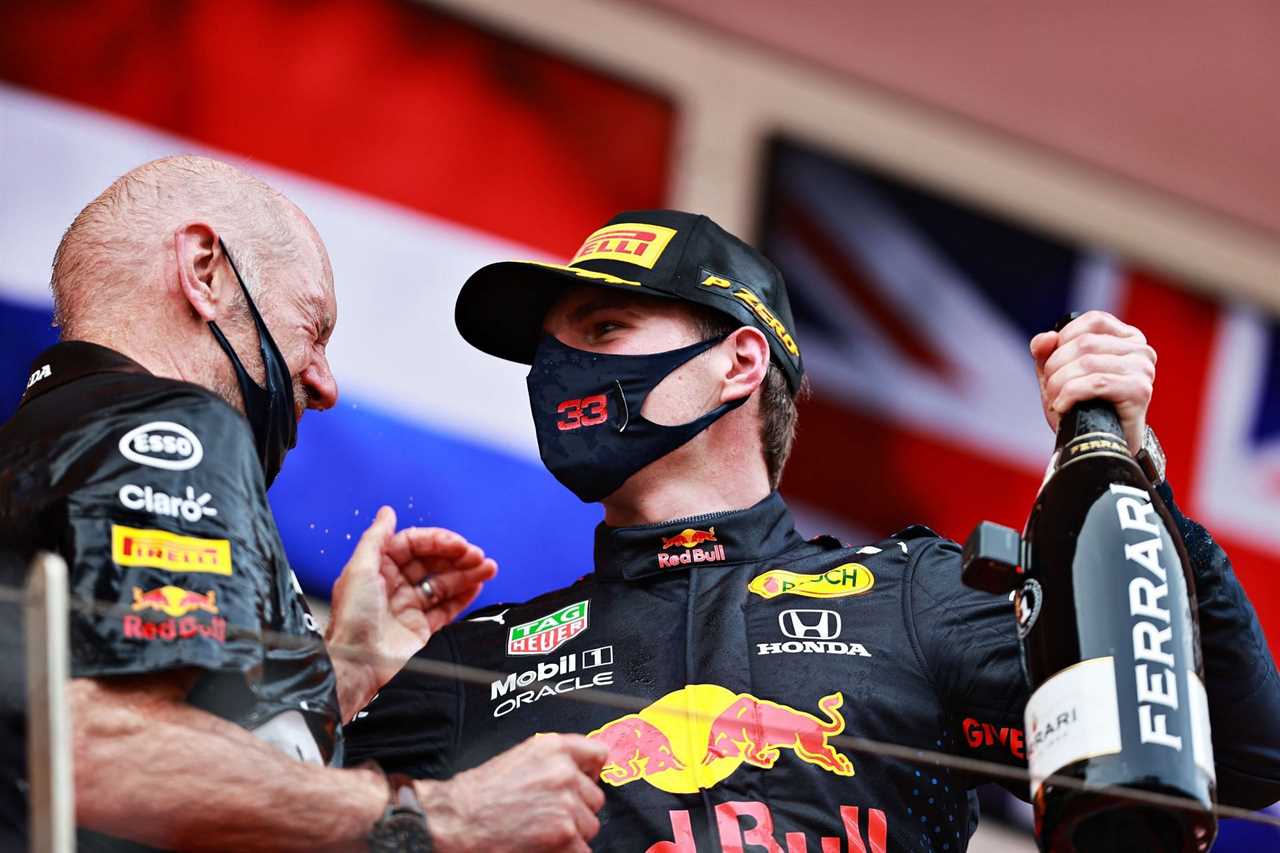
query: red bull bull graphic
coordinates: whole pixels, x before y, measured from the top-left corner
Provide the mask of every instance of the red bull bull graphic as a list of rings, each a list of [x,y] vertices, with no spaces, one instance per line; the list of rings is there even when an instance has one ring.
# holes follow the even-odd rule
[[[171,585],[145,591],[135,586],[132,591],[133,597],[132,612],[156,611],[171,618],[155,621],[131,614],[123,616],[122,629],[126,639],[172,641],[197,637],[206,637],[222,644],[226,639],[226,620],[216,615],[219,611],[216,600],[216,589],[202,594]],[[213,619],[207,621],[194,615],[193,611],[211,614]]]
[[[669,770],[684,770],[685,766],[675,756],[671,743],[666,734],[636,713],[613,721],[589,735],[591,739],[604,744],[608,748],[609,760],[601,774],[602,779],[612,785],[620,786],[649,775]]]
[[[708,531],[704,531],[687,528],[675,536],[663,539],[662,546],[663,550],[669,549],[678,545],[688,549],[692,548],[705,542],[716,542],[715,528],[711,527]]]
[[[712,725],[704,765],[721,758],[740,757],[749,764],[766,769],[772,768],[778,759],[782,748],[792,749],[799,758],[838,775],[853,776],[852,762],[829,745],[828,738],[843,731],[846,723],[839,710],[843,703],[842,694],[838,692],[819,699],[819,707],[829,719],[825,722],[810,714],[767,700],[760,700],[749,694],[742,694]]]
[[[801,710],[746,694],[736,694],[719,685],[697,684],[669,693],[639,712],[614,720],[588,734],[588,738],[604,743],[610,752],[600,778],[609,785],[622,786],[640,779],[668,793],[685,794],[714,787],[735,772],[744,763],[763,769],[773,768],[786,748],[801,760],[840,776],[854,776],[853,763],[829,743],[829,738],[844,731],[845,721],[839,711],[844,699],[839,692],[820,698],[818,705],[826,720]]]
[[[133,611],[157,610],[171,617],[181,617],[195,609],[216,615],[219,611],[216,602],[216,589],[206,593],[197,593],[175,586],[168,585],[144,592],[138,587],[133,587]]]
[[[766,803],[752,801],[737,801],[717,804],[714,809],[719,845],[713,852],[704,847],[702,853],[744,853],[747,849],[778,853],[806,853],[810,849],[804,832],[787,832],[784,839],[785,847],[775,839],[772,812]],[[842,805],[839,814],[847,853],[887,853],[887,818],[881,809],[867,808],[867,829],[865,838],[860,827],[860,807]],[[699,853],[688,810],[672,810],[668,813],[672,828],[673,840],[656,842],[647,848],[646,853]],[[834,836],[824,836],[818,839],[818,849],[824,853],[841,850],[841,838]],[[742,826],[742,818],[752,820],[752,826]]]
[[[725,557],[725,547],[718,544],[708,549],[699,548],[703,543],[716,543],[715,528],[711,527],[706,531],[687,528],[674,536],[662,539],[661,551],[681,546],[685,551],[673,554],[659,553],[657,557],[659,566],[663,568],[668,568],[697,563],[723,561]]]
[[[780,569],[772,569],[757,576],[748,583],[748,591],[768,600],[786,594],[815,598],[836,598],[864,594],[874,587],[875,577],[866,566],[856,563],[846,563],[823,572],[811,574],[803,574]]]

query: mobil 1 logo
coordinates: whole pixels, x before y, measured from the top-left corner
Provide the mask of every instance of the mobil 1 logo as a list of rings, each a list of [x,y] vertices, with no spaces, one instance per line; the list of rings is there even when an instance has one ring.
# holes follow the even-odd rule
[[[592,687],[608,687],[613,685],[613,646],[607,645],[579,652],[571,652],[553,660],[542,661],[530,668],[494,681],[490,685],[490,701],[496,703],[491,714],[495,718],[502,717],[517,709],[537,702],[545,698]]]

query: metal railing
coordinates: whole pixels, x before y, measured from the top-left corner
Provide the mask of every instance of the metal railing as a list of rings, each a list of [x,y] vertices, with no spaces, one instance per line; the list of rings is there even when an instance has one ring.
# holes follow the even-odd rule
[[[25,590],[0,587],[0,603],[22,604],[25,617],[30,823],[32,850],[61,852],[74,850],[75,824],[71,717],[66,691],[69,670],[68,615],[74,609],[98,615],[117,614],[126,607],[114,602],[69,601],[67,567],[59,556],[42,552],[33,560]],[[1031,776],[1025,768],[848,735],[833,735],[829,744],[847,752],[885,756],[918,764],[975,774],[989,779],[1030,785]],[[414,657],[404,665],[404,669],[436,678],[487,685],[509,674]],[[637,713],[654,702],[652,697],[635,697],[597,688],[583,688],[560,697]],[[1140,789],[1111,786],[1102,790],[1116,798],[1166,809],[1203,810],[1198,801]],[[1280,827],[1280,815],[1249,810],[1228,804],[1214,805],[1215,816]],[[268,631],[252,632],[264,645],[297,648],[299,637]],[[1075,790],[1100,790],[1072,776],[1051,775],[1043,782]],[[367,660],[369,655],[355,649],[330,645],[330,656]],[[238,632],[229,626],[228,639]]]

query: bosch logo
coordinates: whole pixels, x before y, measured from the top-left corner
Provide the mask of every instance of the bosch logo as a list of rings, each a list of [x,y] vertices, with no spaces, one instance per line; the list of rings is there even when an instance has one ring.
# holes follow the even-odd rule
[[[779,626],[783,634],[794,639],[807,640],[833,640],[841,634],[841,617],[837,612],[828,610],[812,610],[790,609],[779,614]]]
[[[199,465],[203,457],[203,448],[195,434],[183,425],[172,422],[151,422],[127,432],[119,441],[119,450],[124,457],[141,465],[175,471],[188,470]]]

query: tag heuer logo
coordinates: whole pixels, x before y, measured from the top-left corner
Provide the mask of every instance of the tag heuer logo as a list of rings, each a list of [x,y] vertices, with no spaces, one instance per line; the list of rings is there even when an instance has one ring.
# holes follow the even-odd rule
[[[567,606],[541,618],[513,627],[509,630],[508,655],[539,655],[551,652],[588,628],[588,599]]]

